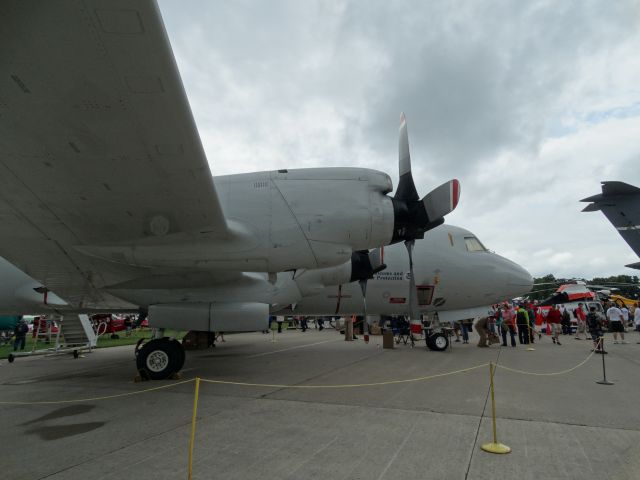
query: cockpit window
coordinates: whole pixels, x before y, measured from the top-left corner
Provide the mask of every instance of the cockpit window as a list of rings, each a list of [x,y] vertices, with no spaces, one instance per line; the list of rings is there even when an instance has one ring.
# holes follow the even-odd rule
[[[464,237],[465,242],[467,250],[471,252],[480,251],[487,251],[487,250],[481,242],[475,237]]]

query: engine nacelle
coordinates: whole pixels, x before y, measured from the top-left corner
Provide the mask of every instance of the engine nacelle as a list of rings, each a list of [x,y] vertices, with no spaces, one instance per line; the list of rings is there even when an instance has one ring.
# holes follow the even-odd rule
[[[351,262],[347,262],[339,266],[322,269],[311,270],[305,271],[297,275],[294,280],[302,296],[311,296],[316,294],[323,290],[326,286],[343,284],[350,282],[351,273],[352,269]]]
[[[367,169],[342,168],[313,169],[291,170],[286,173],[272,173],[272,181],[286,202],[309,242],[341,244],[349,246],[351,250],[359,250],[376,247],[390,242],[394,224],[394,214],[391,199],[386,194],[392,190],[392,181],[385,173]],[[274,221],[271,228],[278,229],[278,223]]]
[[[303,296],[311,296],[318,293],[328,286],[340,285],[362,280],[372,279],[374,274],[387,267],[382,261],[380,249],[375,249],[371,251],[363,250],[353,252],[350,261],[335,267],[305,271],[295,276],[294,280],[298,287],[299,292]]]
[[[263,330],[268,326],[269,304],[244,302],[242,303],[185,303],[153,305],[149,307],[149,323],[151,327],[185,330],[234,332]]]
[[[265,258],[267,271],[281,271],[305,268],[314,269],[336,266],[348,261],[353,251],[373,248],[390,243],[394,230],[394,208],[391,197],[387,195],[392,189],[392,182],[387,174],[373,170],[358,168],[313,168],[274,171],[216,177],[215,181],[225,216],[253,229],[254,237],[264,240],[263,244],[249,252],[251,257]]]

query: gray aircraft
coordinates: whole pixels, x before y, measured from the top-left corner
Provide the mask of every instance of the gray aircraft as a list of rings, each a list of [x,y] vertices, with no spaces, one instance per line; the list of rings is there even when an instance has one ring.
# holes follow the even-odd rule
[[[114,2],[99,0],[36,2],[0,1],[0,64],[3,73],[0,82],[0,256],[6,260],[5,269],[24,274],[11,289],[0,269],[0,308],[14,306],[7,314],[29,312],[21,304],[37,300],[38,309],[52,308],[55,291],[58,313],[67,315],[146,309],[150,326],[158,328],[158,337],[146,343],[137,356],[138,368],[152,378],[165,378],[181,369],[185,354],[179,343],[163,336],[163,329],[179,326],[181,330],[218,331],[261,331],[273,306],[299,303],[313,292],[358,280],[364,293],[366,281],[382,270],[378,248],[404,242],[405,270],[395,269],[396,277],[408,278],[405,305],[416,319],[422,302],[427,307],[432,290],[449,309],[477,306],[476,293],[473,302],[454,302],[454,292],[443,294],[448,269],[467,269],[466,254],[439,275],[421,275],[419,262],[414,281],[413,254],[415,243],[444,222],[444,217],[457,206],[461,188],[457,180],[447,181],[423,197],[417,190],[412,173],[406,119],[401,116],[398,145],[398,184],[394,196],[391,178],[384,172],[363,168],[286,169],[213,177],[206,157],[185,93],[158,7],[154,1]],[[494,260],[476,272],[475,290],[490,288],[484,304],[513,292],[511,278],[523,293],[530,289],[531,277],[523,268],[488,253],[467,233],[451,230],[426,258],[439,258],[439,251],[460,248]],[[488,282],[487,276],[495,276],[501,283]],[[443,280],[436,291],[434,278]]]
[[[602,182],[602,193],[580,200],[583,202],[592,202],[581,211],[586,212],[601,210],[636,254],[640,257],[640,188],[618,181],[606,181]],[[640,269],[640,262],[625,265],[630,268]]]

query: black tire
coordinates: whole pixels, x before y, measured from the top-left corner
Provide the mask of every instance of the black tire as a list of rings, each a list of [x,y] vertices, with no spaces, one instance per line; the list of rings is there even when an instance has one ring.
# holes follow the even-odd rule
[[[140,338],[137,342],[134,351],[134,355],[137,357],[142,345],[146,340],[146,338]]]
[[[111,334],[110,338],[115,340],[120,338],[118,334],[112,333],[114,334]]]
[[[152,380],[162,380],[168,378],[178,371],[177,366],[179,365],[181,357],[179,352],[174,343],[167,338],[155,339],[148,342],[140,349],[136,358],[137,369],[141,372],[141,376],[146,377]]]
[[[183,367],[186,359],[185,350],[182,344],[176,339],[172,338],[169,341],[172,346],[176,351],[177,357],[176,368],[175,373],[179,372]]]
[[[13,354],[9,354],[8,357],[8,361],[9,363],[13,363],[15,359],[15,356]]]
[[[446,350],[449,345],[449,338],[445,334],[441,333],[434,333],[427,338],[427,344],[428,348],[434,351],[442,351]]]
[[[78,350],[73,350],[73,356],[75,359],[79,358],[79,354]]]

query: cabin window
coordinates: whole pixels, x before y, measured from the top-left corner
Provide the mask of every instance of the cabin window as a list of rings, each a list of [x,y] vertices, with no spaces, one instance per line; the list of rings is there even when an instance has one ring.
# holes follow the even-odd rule
[[[482,251],[487,251],[487,250],[481,242],[475,237],[465,237],[465,243],[467,250],[471,252]]]

